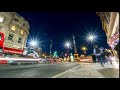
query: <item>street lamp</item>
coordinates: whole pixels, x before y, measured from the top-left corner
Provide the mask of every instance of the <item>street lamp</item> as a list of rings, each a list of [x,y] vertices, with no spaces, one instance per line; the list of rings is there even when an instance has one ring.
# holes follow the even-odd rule
[[[99,36],[97,33],[92,31],[93,32],[88,32],[86,36],[84,37],[86,37],[86,41],[91,43],[96,42],[98,42]]]
[[[38,37],[39,36],[33,37],[30,36],[30,40],[29,38],[28,41],[29,46],[33,47],[34,48],[40,47],[39,46],[40,42],[41,43]]]
[[[85,51],[88,49],[86,47],[82,47],[82,50]]]
[[[87,40],[92,41],[90,42],[95,41],[96,37],[95,35],[88,35]]]
[[[36,41],[32,40],[29,44],[33,47],[36,47],[38,44]]]
[[[69,50],[70,47],[70,42],[66,42],[65,45]]]
[[[67,58],[71,57],[69,55],[69,50],[71,46],[71,42],[70,41],[66,41],[65,44],[64,44],[67,49]]]
[[[87,50],[87,47],[84,46],[83,45],[82,50],[84,53],[85,55]]]

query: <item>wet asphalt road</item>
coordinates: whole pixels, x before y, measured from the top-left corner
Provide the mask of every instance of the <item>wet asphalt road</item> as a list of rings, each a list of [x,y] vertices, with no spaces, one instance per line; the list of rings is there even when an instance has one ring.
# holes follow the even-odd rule
[[[51,78],[53,76],[63,72],[74,67],[81,64],[77,63],[73,62],[75,63],[58,63],[42,64],[26,65],[19,65],[21,66],[15,65],[1,65],[0,68],[0,78]]]

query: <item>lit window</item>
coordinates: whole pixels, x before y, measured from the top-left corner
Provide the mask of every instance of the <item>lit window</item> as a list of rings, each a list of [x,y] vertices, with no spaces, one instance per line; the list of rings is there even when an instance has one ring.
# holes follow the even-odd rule
[[[11,40],[12,42],[13,37],[13,36],[14,35],[10,34],[9,33],[8,40]]]
[[[18,43],[21,43],[22,42],[22,38],[21,37],[18,39]]]
[[[11,29],[15,31],[16,29],[15,25],[14,27],[13,25]]]
[[[21,30],[21,34],[23,34],[23,30]]]
[[[0,22],[3,22],[4,20],[4,18],[2,17],[0,17]]]

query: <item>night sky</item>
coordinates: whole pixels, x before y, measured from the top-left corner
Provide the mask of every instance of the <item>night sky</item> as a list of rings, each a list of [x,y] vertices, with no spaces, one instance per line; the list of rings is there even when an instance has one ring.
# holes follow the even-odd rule
[[[101,46],[105,48],[109,48],[105,34],[105,33],[102,28],[102,24],[99,17],[97,16],[96,12],[92,12],[84,13],[86,12],[76,13],[48,13],[30,12],[18,12],[19,14],[25,18],[29,22],[30,26],[30,34],[28,38],[28,40],[30,36],[34,37],[38,35],[39,41],[41,42],[40,46],[42,47],[44,53],[45,52],[49,52],[50,42],[51,39],[53,41],[53,45],[52,52],[56,51],[60,52],[64,52],[65,50],[63,43],[67,40],[71,40],[72,42],[72,37],[74,33],[76,40],[76,42],[77,50],[80,55],[82,52],[80,49],[81,46],[86,46],[88,49],[87,54],[91,54],[92,52],[92,44],[88,43],[84,43],[86,42],[85,37],[88,32],[96,32],[99,37],[98,42],[97,42],[99,46]],[[72,52],[73,50],[74,49],[69,50]]]

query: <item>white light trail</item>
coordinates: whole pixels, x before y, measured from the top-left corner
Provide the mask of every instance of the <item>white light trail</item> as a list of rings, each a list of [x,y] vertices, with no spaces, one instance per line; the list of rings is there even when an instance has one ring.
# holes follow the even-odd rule
[[[0,58],[0,60],[4,60],[11,61],[19,61],[17,60],[22,61],[39,61],[43,59],[41,58],[37,59],[25,58]]]

